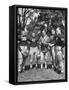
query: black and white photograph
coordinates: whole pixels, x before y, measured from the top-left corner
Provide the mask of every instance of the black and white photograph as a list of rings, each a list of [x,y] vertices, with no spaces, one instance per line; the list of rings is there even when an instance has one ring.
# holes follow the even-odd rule
[[[22,82],[39,81],[43,81],[56,80],[60,80],[65,79],[65,30],[66,32],[65,25],[65,10],[56,9],[44,8],[46,9],[30,8],[18,8],[17,11],[17,49],[18,57],[17,63],[18,61],[17,70],[18,75],[17,78],[17,82]]]
[[[9,89],[18,90],[58,90],[62,89],[63,90],[69,90],[69,77],[68,79],[69,71],[69,52],[69,33],[68,29],[69,23],[69,1],[63,0],[19,0],[1,0],[0,5],[0,12],[1,10],[0,19],[0,63],[0,90],[11,90]]]

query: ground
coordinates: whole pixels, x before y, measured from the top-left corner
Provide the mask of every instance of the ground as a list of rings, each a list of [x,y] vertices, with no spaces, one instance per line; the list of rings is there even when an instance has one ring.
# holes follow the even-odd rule
[[[32,69],[29,70],[18,74],[18,82],[32,81],[36,81],[47,80],[54,80],[65,79],[65,74],[58,74],[52,69],[37,69],[37,71],[34,67],[34,69],[30,70]]]

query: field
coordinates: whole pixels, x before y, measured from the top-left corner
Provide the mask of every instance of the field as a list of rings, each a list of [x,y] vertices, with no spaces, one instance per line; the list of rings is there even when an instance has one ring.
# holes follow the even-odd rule
[[[32,81],[36,81],[47,80],[54,80],[65,79],[65,72],[64,74],[60,74],[56,73],[53,69],[37,69],[37,71],[34,67],[34,69],[31,69],[29,70],[18,74],[18,82]]]

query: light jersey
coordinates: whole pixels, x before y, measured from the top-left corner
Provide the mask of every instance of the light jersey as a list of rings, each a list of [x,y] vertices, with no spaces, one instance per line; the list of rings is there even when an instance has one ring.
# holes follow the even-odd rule
[[[22,55],[20,51],[18,49],[18,59],[22,59]]]
[[[42,43],[41,46],[41,50],[44,51],[45,51],[48,46],[47,42],[48,44],[50,41],[50,39],[47,35],[47,33],[44,37],[40,37],[40,42]]]
[[[61,31],[59,27],[56,29],[57,36],[59,34],[61,34]]]
[[[28,52],[27,46],[20,46],[21,50],[21,51],[24,55],[24,51],[25,52],[29,53]]]
[[[47,43],[51,40],[50,39],[46,34],[45,36],[40,38],[42,43],[46,44]]]

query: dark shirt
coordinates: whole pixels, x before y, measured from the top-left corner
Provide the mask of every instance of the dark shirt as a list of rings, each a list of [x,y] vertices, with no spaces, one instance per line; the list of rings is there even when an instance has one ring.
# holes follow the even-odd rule
[[[49,46],[42,43],[41,46],[41,50],[44,51],[45,51],[46,47],[47,49],[48,47]]]
[[[64,47],[64,41],[60,40],[62,39],[58,37],[56,41],[56,45],[59,46]]]

